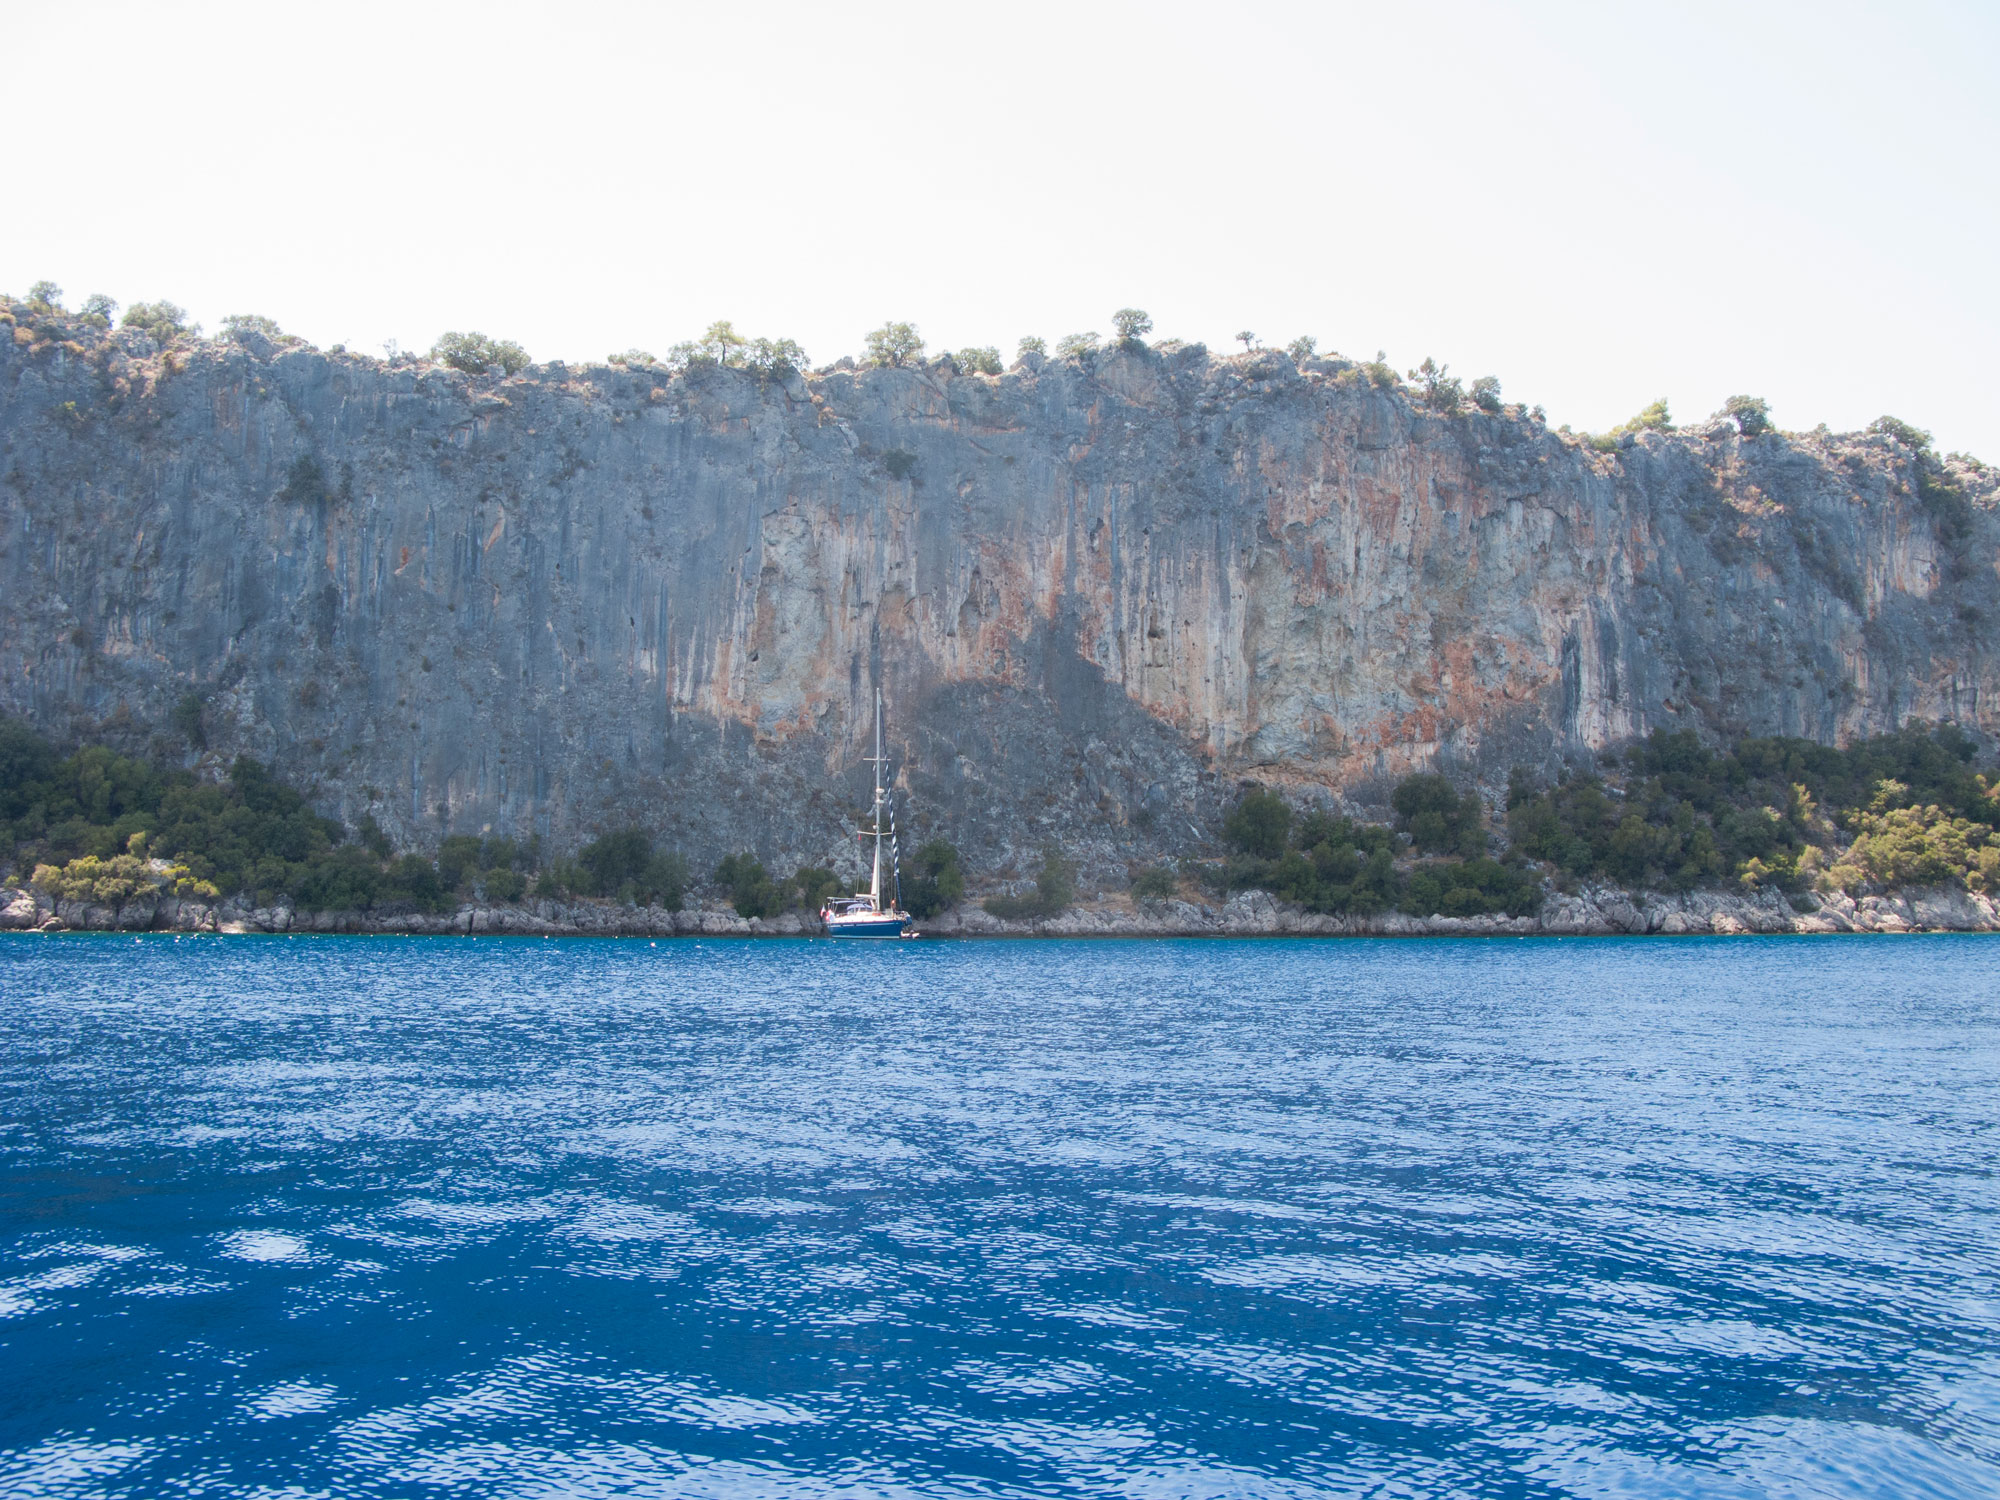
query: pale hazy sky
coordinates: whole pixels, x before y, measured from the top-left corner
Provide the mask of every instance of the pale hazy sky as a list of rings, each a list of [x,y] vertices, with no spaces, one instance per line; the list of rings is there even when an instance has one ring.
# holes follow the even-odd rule
[[[595,359],[635,344],[659,352],[722,316],[747,333],[796,337],[817,364],[860,349],[864,331],[891,317],[916,321],[934,349],[1107,329],[1113,308],[1148,308],[1157,332],[1227,348],[1238,329],[1411,366],[1428,354],[1580,428],[1603,429],[1664,393],[1679,419],[1703,416],[1736,391],[1767,397],[1781,426],[1853,428],[1886,411],[1934,430],[1941,444],[1999,461],[2000,4],[1978,4],[1121,4],[283,5],[10,6],[5,95],[12,169],[0,198],[0,290],[53,278],[69,293],[180,301],[211,327],[227,312],[262,312],[322,345],[426,347],[446,327],[517,338],[538,358]]]

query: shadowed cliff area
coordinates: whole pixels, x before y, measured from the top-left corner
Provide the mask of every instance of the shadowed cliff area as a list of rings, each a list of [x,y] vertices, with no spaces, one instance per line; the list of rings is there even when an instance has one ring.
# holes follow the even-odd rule
[[[542,839],[556,849],[634,822],[697,858],[753,848],[778,865],[852,863],[872,687],[882,684],[913,831],[948,835],[982,868],[1025,867],[1052,841],[1091,869],[1191,851],[1214,839],[1243,779],[1368,807],[1412,768],[1503,782],[1511,765],[1581,762],[1657,728],[1847,740],[1921,717],[1995,731],[2000,475],[1887,432],[1746,435],[1728,420],[1589,446],[1512,407],[1443,411],[1345,361],[1128,346],[966,375],[947,362],[805,374],[545,365],[488,377],[245,338],[160,347],[144,334],[20,316],[0,337],[0,706],[53,734],[226,763],[252,754],[349,825],[370,815],[401,844],[431,847],[448,834]]]

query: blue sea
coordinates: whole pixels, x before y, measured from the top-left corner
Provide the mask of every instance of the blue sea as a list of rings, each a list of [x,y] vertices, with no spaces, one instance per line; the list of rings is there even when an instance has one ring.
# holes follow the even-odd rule
[[[2000,1495],[2000,940],[1969,937],[1678,940],[914,942],[71,937],[0,938],[0,1496],[15,1497],[1898,1496]]]

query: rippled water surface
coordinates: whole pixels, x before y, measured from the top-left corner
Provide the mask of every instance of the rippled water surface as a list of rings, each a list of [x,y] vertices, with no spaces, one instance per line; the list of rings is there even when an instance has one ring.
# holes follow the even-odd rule
[[[0,1496],[1965,1496],[2000,1493],[2000,940],[1949,938],[1595,941],[918,943],[0,938]]]

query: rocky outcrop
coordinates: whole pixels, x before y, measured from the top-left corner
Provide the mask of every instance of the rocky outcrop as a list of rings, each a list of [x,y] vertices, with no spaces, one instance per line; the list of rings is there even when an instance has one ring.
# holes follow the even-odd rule
[[[1955,890],[1923,890],[1854,899],[1840,894],[1803,900],[1804,911],[1779,892],[1630,893],[1609,887],[1591,887],[1573,895],[1551,895],[1535,916],[1412,916],[1398,911],[1360,916],[1314,915],[1257,891],[1242,892],[1217,905],[1180,900],[1133,904],[1118,902],[1074,909],[1041,921],[1008,923],[972,906],[959,908],[923,925],[925,933],[941,936],[1183,936],[1204,937],[1325,936],[1329,937],[1715,935],[1858,932],[2000,931],[2000,907],[1991,898]]]
[[[1972,509],[1943,517],[1918,492],[1914,452],[1887,436],[1647,434],[1600,454],[1513,410],[1437,415],[1337,362],[1136,349],[970,377],[938,365],[761,381],[747,374],[542,366],[509,380],[313,352],[209,345],[168,355],[126,332],[87,342],[0,342],[0,707],[63,736],[261,756],[348,822],[372,812],[398,841],[424,848],[447,832],[540,835],[558,851],[605,827],[637,822],[700,860],[750,848],[778,868],[831,862],[851,870],[872,686],[885,686],[908,820],[956,839],[974,869],[1020,868],[1051,839],[1079,860],[1086,885],[1120,879],[1127,861],[1202,851],[1245,776],[1364,807],[1413,766],[1502,775],[1507,763],[1582,758],[1658,726],[1847,737],[1922,716],[2000,728],[2000,545],[1992,471],[1956,468]]]
[[[1218,904],[1184,900],[1138,903],[1116,900],[1078,907],[1046,919],[1008,922],[968,903],[917,925],[929,937],[1253,937],[1592,936],[1970,932],[2000,932],[2000,905],[1989,897],[1952,889],[1907,891],[1857,899],[1838,894],[1805,900],[1797,906],[1779,892],[1650,894],[1598,887],[1549,898],[1536,916],[1415,917],[1397,911],[1361,917],[1314,915],[1258,891],[1241,892]],[[232,935],[262,933],[460,936],[713,937],[811,936],[822,932],[817,919],[799,912],[746,920],[728,908],[666,909],[592,901],[467,904],[452,913],[298,912],[286,905],[264,908],[166,898],[110,907],[53,901],[36,891],[0,891],[0,930],[164,931]]]

